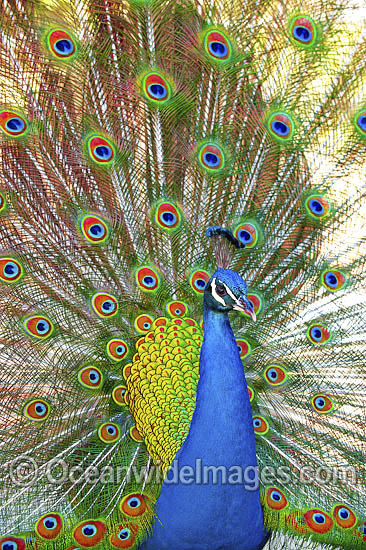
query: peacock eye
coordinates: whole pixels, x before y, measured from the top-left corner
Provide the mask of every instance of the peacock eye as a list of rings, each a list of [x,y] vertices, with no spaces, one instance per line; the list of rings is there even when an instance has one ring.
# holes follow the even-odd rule
[[[219,296],[223,296],[227,294],[225,287],[221,285],[216,285],[216,291]]]

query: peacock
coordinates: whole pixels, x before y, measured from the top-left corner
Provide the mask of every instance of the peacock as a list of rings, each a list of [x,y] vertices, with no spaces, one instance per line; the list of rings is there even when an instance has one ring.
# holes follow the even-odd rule
[[[366,548],[366,361],[365,266],[366,50],[364,29],[347,0],[1,0],[0,76],[0,404],[1,461],[0,550],[77,550],[94,549],[174,550],[255,550],[265,548]]]

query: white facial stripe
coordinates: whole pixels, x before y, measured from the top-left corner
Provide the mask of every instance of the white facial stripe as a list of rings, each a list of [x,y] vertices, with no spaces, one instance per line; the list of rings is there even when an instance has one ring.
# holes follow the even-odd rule
[[[223,298],[217,294],[216,289],[216,278],[213,278],[211,285],[212,295],[215,300],[224,306],[226,306],[226,304]],[[226,285],[224,285],[226,289],[227,289]]]
[[[243,305],[237,297],[235,296],[227,285],[221,281],[217,281],[224,286],[227,293],[232,299],[233,300],[235,304],[232,309],[238,309],[236,310],[242,311],[243,309]],[[219,296],[216,291],[216,278],[213,278],[211,286],[212,294],[215,300],[225,306],[226,306],[226,304],[223,298],[224,297]]]

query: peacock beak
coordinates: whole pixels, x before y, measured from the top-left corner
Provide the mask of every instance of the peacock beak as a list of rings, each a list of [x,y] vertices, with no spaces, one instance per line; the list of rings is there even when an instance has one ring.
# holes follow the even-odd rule
[[[246,298],[244,297],[240,297],[233,306],[233,309],[247,314],[251,317],[254,322],[256,322],[256,315],[253,308]]]

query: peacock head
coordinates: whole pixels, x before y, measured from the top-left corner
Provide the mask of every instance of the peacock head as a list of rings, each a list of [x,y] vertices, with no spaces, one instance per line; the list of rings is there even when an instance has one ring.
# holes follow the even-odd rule
[[[246,313],[255,321],[256,317],[253,305],[247,297],[247,287],[245,282],[237,272],[229,269],[224,269],[219,267],[207,283],[204,293],[204,301],[206,306],[210,309],[226,313],[235,310]]]
[[[230,231],[219,226],[213,226],[207,229],[206,234],[210,238],[215,254],[218,267],[206,285],[204,293],[204,300],[205,306],[212,310],[226,313],[232,310],[235,310],[247,313],[255,322],[256,318],[253,305],[247,297],[247,287],[245,282],[239,274],[232,270],[228,269],[234,251],[238,248],[244,247],[233,235]]]

